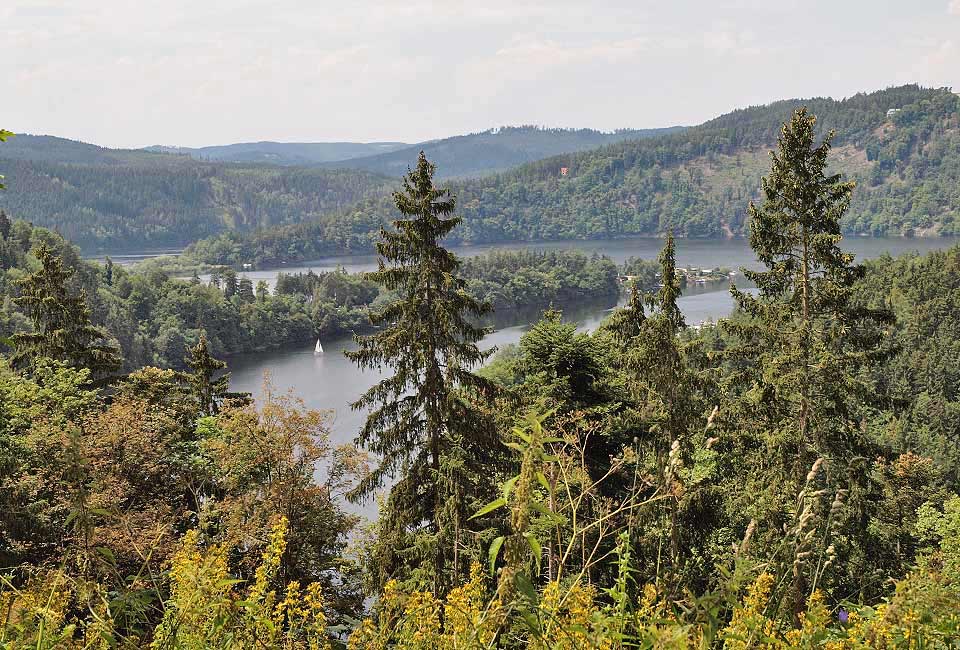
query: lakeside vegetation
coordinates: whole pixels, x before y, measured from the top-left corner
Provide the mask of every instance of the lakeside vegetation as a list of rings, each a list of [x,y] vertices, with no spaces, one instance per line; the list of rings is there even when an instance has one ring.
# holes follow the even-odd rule
[[[907,85],[839,100],[824,98],[783,101],[734,111],[698,126],[661,133],[623,132],[618,134],[519,127],[425,143],[428,155],[444,156],[443,166],[452,176],[498,168],[497,173],[449,182],[465,222],[451,236],[450,244],[612,238],[639,235],[718,237],[747,234],[746,202],[755,198],[781,123],[802,103],[820,116],[820,134],[833,127],[838,133],[832,166],[858,182],[858,190],[842,224],[843,232],[874,235],[958,234],[956,206],[960,203],[960,97],[948,90]],[[87,251],[186,246],[192,262],[239,267],[246,262],[262,267],[335,255],[372,252],[380,230],[397,216],[389,195],[390,177],[400,175],[414,155],[409,149],[364,159],[374,171],[200,162],[187,156],[156,152],[111,150],[57,138],[19,136],[0,151],[0,171],[20,180],[0,201],[11,216],[56,230]],[[584,151],[587,144],[613,143]]]
[[[760,201],[748,203],[750,243],[764,267],[745,273],[758,292],[733,291],[738,311],[717,326],[691,331],[676,303],[682,292],[672,235],[658,258],[659,286],[639,290],[594,333],[581,333],[551,310],[512,349],[478,371],[485,331],[477,322],[492,307],[469,291],[468,267],[443,246],[461,226],[457,197],[434,184],[434,167],[423,155],[393,197],[401,217],[377,241],[383,265],[371,277],[287,275],[271,299],[284,300],[318,291],[372,303],[371,330],[349,356],[359,365],[388,371],[355,405],[368,415],[354,445],[332,446],[325,414],[267,388],[261,404],[231,394],[205,333],[185,352],[182,371],[145,367],[117,376],[119,350],[92,317],[118,284],[144,291],[137,276],[81,262],[59,236],[21,222],[2,224],[4,304],[29,325],[0,363],[0,644],[13,648],[521,648],[763,648],[771,649],[951,648],[960,636],[960,463],[956,417],[960,395],[960,250],[858,264],[842,249],[841,220],[851,204],[854,184],[827,169],[833,134],[820,138],[813,116],[801,109],[782,128]],[[610,279],[611,263],[600,258],[526,253],[477,261],[473,271],[481,278],[512,262],[515,276],[538,277],[559,264],[590,281],[568,292]],[[385,489],[378,520],[364,529],[342,502],[368,500]],[[241,303],[239,278],[220,275],[220,288],[180,282],[178,286]],[[159,293],[142,297],[149,305],[167,299]]]
[[[279,274],[273,291],[263,282],[256,283],[230,268],[212,267],[210,282],[178,279],[161,267],[149,264],[131,270],[108,262],[102,265],[82,260],[78,250],[55,233],[18,221],[11,222],[0,212],[0,232],[7,233],[0,242],[0,291],[11,298],[17,297],[17,282],[42,266],[37,254],[44,246],[61,260],[70,276],[66,281],[72,290],[84,292],[93,323],[105,329],[125,360],[126,371],[146,365],[182,369],[186,353],[205,334],[211,352],[219,357],[305,345],[319,337],[324,340],[369,330],[368,311],[389,295],[363,274],[349,274],[342,270],[321,273]],[[518,250],[481,256],[466,263],[466,273],[472,293],[495,304],[503,324],[518,324],[525,315],[535,316],[550,306],[562,307],[576,303],[611,307],[617,302],[619,287],[616,267],[609,259],[572,252],[537,253]],[[28,317],[9,297],[0,304],[0,337],[32,331]]]
[[[463,223],[449,243],[599,239],[672,233],[687,237],[721,237],[747,234],[747,201],[758,198],[759,179],[769,165],[769,150],[775,145],[779,126],[800,103],[820,116],[818,134],[837,129],[832,168],[857,181],[858,189],[841,224],[843,232],[875,235],[956,234],[960,193],[960,97],[949,90],[904,86],[838,100],[823,98],[784,101],[738,110],[682,132],[610,145],[599,149],[544,159],[489,177],[451,182],[448,187],[459,197]],[[386,194],[363,199],[345,211],[295,225],[245,234],[227,233],[190,245],[186,255],[200,262],[236,265],[247,263],[266,266],[348,252],[370,252],[381,228],[396,215]]]

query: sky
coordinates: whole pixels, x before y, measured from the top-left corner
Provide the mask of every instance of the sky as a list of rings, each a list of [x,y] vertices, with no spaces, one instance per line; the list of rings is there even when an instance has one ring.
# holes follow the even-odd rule
[[[905,83],[960,89],[960,0],[612,0],[445,0],[439,1],[295,0],[1,0],[0,5],[0,126],[16,132],[56,135],[112,147],[137,147],[155,144],[197,146],[248,141],[419,141],[516,124],[613,129],[696,124],[739,107],[789,98],[817,96],[841,97]]]

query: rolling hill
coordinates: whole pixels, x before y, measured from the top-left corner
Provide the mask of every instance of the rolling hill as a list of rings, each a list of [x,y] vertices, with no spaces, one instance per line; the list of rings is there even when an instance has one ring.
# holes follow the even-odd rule
[[[249,163],[260,163],[290,166],[305,166],[334,161],[344,161],[355,158],[373,156],[409,147],[408,143],[394,142],[360,143],[344,142],[301,143],[262,142],[242,143],[194,148],[155,145],[144,149],[145,151],[188,155],[198,160],[214,162]]]
[[[386,179],[369,172],[201,162],[188,156],[139,150],[115,150],[50,136],[19,135],[0,146],[0,173],[6,176],[7,191],[0,192],[0,207],[11,215],[58,231],[86,251],[111,251],[184,246],[191,242],[229,230],[243,232],[265,227],[288,225],[341,210],[372,193],[385,191]]]
[[[682,130],[685,127],[670,127],[658,129],[623,129],[608,133],[589,129],[552,129],[533,126],[498,127],[482,132],[425,142],[374,155],[327,163],[326,167],[361,169],[386,176],[401,177],[415,161],[421,149],[438,167],[437,178],[467,177],[485,175],[558,154],[578,152],[626,140],[653,137]]]
[[[948,89],[928,89],[908,85],[838,100],[827,98],[796,99],[742,109],[685,130],[656,137],[621,142],[589,151],[557,155],[484,178],[455,180],[448,184],[459,199],[458,210],[465,220],[452,243],[621,237],[671,232],[687,237],[717,237],[745,235],[747,201],[757,195],[760,177],[769,170],[769,151],[774,147],[781,126],[795,108],[806,105],[818,118],[819,133],[835,128],[832,167],[859,182],[844,225],[846,232],[871,235],[960,234],[960,98]],[[195,244],[189,251],[195,258],[214,263],[256,262],[263,264],[370,250],[379,228],[393,217],[393,210],[386,196],[369,197],[342,213],[284,228],[264,230],[246,236],[228,235]]]
[[[15,216],[58,231],[88,252],[177,247],[225,232],[241,233],[320,220],[372,196],[376,202],[388,196],[392,185],[387,176],[399,177],[423,147],[439,160],[448,175],[501,169],[563,151],[576,151],[625,138],[646,136],[661,130],[602,133],[597,131],[509,127],[467,136],[460,136],[411,146],[400,143],[250,143],[192,149],[158,146],[135,150],[118,150],[51,136],[19,135],[0,146],[0,173],[8,177],[8,191],[0,195],[0,207]],[[343,238],[361,241],[368,233],[344,233]]]

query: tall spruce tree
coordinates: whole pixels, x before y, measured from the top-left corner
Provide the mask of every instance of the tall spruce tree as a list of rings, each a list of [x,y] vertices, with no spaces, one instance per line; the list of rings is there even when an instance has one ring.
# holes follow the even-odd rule
[[[227,367],[226,362],[216,359],[210,352],[206,334],[202,334],[196,346],[191,347],[184,361],[190,371],[185,374],[186,381],[197,402],[200,413],[207,415],[215,415],[219,409],[219,403],[228,395],[230,374],[224,373],[217,377],[217,373]]]
[[[663,585],[677,593],[709,569],[687,566],[692,560],[681,555],[684,548],[689,552],[693,542],[680,539],[686,529],[695,528],[702,500],[682,485],[682,466],[692,458],[695,434],[702,434],[706,416],[701,390],[704,380],[690,357],[699,344],[682,342],[680,335],[687,327],[678,303],[682,288],[676,273],[675,242],[671,233],[660,253],[660,288],[646,297],[649,314],[645,314],[639,292],[634,290],[628,304],[606,325],[623,347],[618,362],[628,379],[630,428],[642,431],[638,438],[651,455],[656,471],[652,487],[666,498],[648,513],[652,518],[639,528],[639,556],[649,555],[651,563],[660,565],[669,583]],[[690,519],[690,526],[682,526],[681,519]]]
[[[0,208],[0,237],[4,240],[8,239],[10,235],[12,224],[9,218],[5,212]]]
[[[17,333],[11,336],[15,349],[12,359],[13,366],[31,371],[38,361],[44,358],[63,361],[75,367],[89,369],[95,378],[103,378],[119,368],[123,364],[117,347],[112,344],[106,331],[92,324],[84,290],[75,291],[69,286],[75,270],[64,267],[63,262],[46,244],[41,244],[34,253],[40,264],[40,269],[17,281],[19,294],[14,301],[26,314],[33,324],[33,331]]]
[[[416,169],[403,178],[402,190],[393,194],[396,206],[403,217],[393,222],[393,231],[381,230],[379,269],[370,277],[397,296],[397,300],[371,315],[371,323],[381,328],[375,335],[357,338],[359,349],[346,355],[362,368],[393,368],[393,375],[374,385],[352,407],[371,410],[356,442],[377,455],[379,464],[350,495],[355,501],[367,497],[396,477],[381,517],[381,569],[388,573],[403,573],[440,594],[453,582],[462,559],[460,555],[470,482],[485,449],[493,448],[493,432],[473,400],[493,387],[470,370],[490,355],[476,345],[488,331],[471,321],[491,310],[468,294],[465,280],[457,274],[461,262],[439,243],[461,222],[454,214],[455,198],[433,184],[435,168],[421,151]]]
[[[831,490],[851,488],[865,480],[865,461],[876,453],[863,425],[864,407],[875,398],[862,370],[884,357],[883,325],[892,319],[887,312],[868,309],[856,303],[853,287],[864,271],[841,246],[840,221],[850,203],[854,183],[842,181],[839,174],[826,174],[833,131],[816,145],[815,118],[801,108],[781,130],[769,175],[762,180],[762,205],[750,204],[750,244],[765,270],[743,272],[758,288],[758,295],[731,289],[741,314],[725,324],[736,340],[729,350],[728,386],[736,397],[727,406],[723,418],[743,460],[738,483],[745,490],[743,510],[768,527],[775,538],[794,516],[796,499],[805,485],[823,480]],[[793,565],[792,606],[801,607],[808,587],[802,560],[789,557]],[[820,458],[817,475],[807,474]]]
[[[4,142],[10,137],[14,136],[13,133],[4,129],[0,129],[0,142]],[[0,175],[0,190],[6,189],[3,182],[4,178],[3,175]]]

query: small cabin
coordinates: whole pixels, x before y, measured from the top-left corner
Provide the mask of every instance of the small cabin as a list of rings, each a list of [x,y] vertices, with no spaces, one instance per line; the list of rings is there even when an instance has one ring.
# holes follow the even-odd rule
[[[890,108],[886,113],[886,117],[890,117],[901,111],[903,109],[897,108]]]

